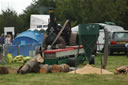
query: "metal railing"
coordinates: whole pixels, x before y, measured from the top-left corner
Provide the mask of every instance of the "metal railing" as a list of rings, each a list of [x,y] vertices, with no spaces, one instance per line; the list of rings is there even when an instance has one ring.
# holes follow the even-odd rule
[[[14,56],[20,55],[29,56],[33,57],[35,55],[35,51],[37,47],[42,46],[42,44],[40,43],[36,43],[34,44],[19,45],[5,45],[7,44],[3,45],[3,56],[7,56],[8,53],[12,54]]]
[[[36,48],[40,46],[42,47],[42,43],[34,43],[36,44],[32,44],[20,45],[7,45],[9,44],[0,45],[0,64],[4,63],[8,63],[8,59],[7,56],[9,53],[12,54],[13,58],[18,55],[28,56],[33,57],[35,56]]]

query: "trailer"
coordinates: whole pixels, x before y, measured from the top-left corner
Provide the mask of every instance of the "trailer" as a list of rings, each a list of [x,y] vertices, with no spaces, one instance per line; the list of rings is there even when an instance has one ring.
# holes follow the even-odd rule
[[[81,44],[80,48],[79,46],[73,46],[67,47],[63,49],[58,49],[48,50],[44,51],[44,60],[45,58],[44,64],[50,64],[48,65],[57,64],[69,64],[73,66],[75,65],[75,64],[76,63],[79,63],[77,64],[81,63],[86,60],[85,54],[83,53],[85,53],[84,50],[83,46]],[[75,61],[75,57],[77,61],[75,62]],[[74,63],[74,64],[74,65],[72,64],[69,63]],[[69,61],[73,60],[72,61],[72,62]]]

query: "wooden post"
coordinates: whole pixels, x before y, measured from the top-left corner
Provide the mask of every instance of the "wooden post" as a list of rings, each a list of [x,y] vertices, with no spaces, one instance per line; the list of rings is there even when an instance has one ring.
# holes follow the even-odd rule
[[[108,33],[107,29],[104,29],[105,35],[105,40],[104,53],[104,62],[103,69],[105,69],[107,65],[108,52]]]

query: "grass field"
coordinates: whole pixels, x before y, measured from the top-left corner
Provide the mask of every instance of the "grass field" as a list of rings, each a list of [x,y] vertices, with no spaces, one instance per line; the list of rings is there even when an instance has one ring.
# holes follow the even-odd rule
[[[31,73],[29,74],[22,75],[18,74],[14,74],[0,75],[0,85],[128,85],[128,75],[122,75],[124,74],[116,75],[101,75],[93,74],[83,75],[77,74],[61,73],[55,73],[43,74],[35,73]],[[123,65],[128,65],[128,58],[126,56],[120,55],[122,56],[109,56],[108,59],[108,64],[106,69],[112,72],[113,72],[116,70],[114,69]],[[97,67],[101,67],[100,62],[100,57],[98,57],[103,55],[98,55],[95,59],[95,65],[93,66]],[[7,65],[3,65],[6,66],[17,67],[21,65],[22,64],[5,64]],[[87,63],[86,61],[83,65],[80,65],[80,67]],[[0,66],[4,66],[2,65],[0,65]]]

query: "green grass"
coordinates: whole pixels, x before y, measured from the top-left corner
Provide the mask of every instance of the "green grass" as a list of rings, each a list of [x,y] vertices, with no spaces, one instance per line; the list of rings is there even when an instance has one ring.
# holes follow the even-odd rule
[[[0,66],[4,66],[11,67],[17,67],[17,68],[22,65],[24,64],[21,63],[9,63],[5,64],[0,64]]]
[[[35,73],[31,73],[29,74],[22,75],[18,74],[14,74],[0,75],[0,85],[128,85],[128,76],[126,75],[98,75],[94,74],[86,75],[75,74],[63,73],[55,73],[43,74]],[[106,69],[112,72],[114,72],[116,68],[121,66],[124,65],[128,65],[128,58],[125,56],[109,56],[108,58],[108,62],[107,67]],[[100,59],[99,54],[95,59],[95,65],[93,66],[98,67],[102,66],[100,64]],[[17,67],[21,65],[22,64],[5,64],[4,66],[6,66]],[[87,63],[86,61],[83,65],[79,65],[81,66],[85,65]],[[1,66],[3,66],[4,65],[0,65]]]
[[[112,56],[108,56],[107,66],[106,69],[112,72],[114,72],[116,68],[117,68],[124,65],[128,65],[128,57],[127,57],[124,55],[114,55]],[[98,56],[95,58],[95,65],[93,66],[100,67],[101,67],[101,65],[100,56],[102,57],[102,63],[103,61],[103,55],[100,55]]]
[[[126,75],[95,75],[97,74],[91,75],[83,75],[75,74],[61,73],[45,74],[41,74],[37,73],[39,74],[33,73],[35,74],[29,74],[23,75],[15,74],[1,75],[0,78],[0,85],[100,85],[98,84],[103,85],[127,85],[128,83],[128,76]]]

